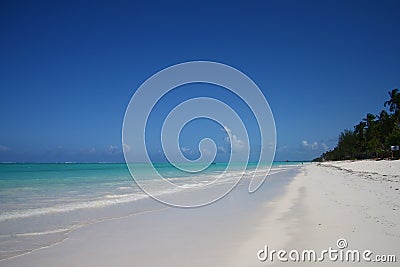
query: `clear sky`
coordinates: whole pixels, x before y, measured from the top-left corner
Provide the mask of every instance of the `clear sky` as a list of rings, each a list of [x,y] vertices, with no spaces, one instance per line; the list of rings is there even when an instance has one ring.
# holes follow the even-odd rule
[[[400,86],[400,1],[241,1],[183,1],[179,2],[165,1],[53,1],[0,1],[0,161],[121,161],[121,131],[124,112],[133,93],[147,78],[166,67],[186,61],[207,60],[228,64],[247,74],[262,90],[272,109],[277,127],[277,160],[308,160],[335,146],[338,134],[345,128],[351,128],[369,112],[376,113],[383,108],[383,102],[388,99],[387,91]],[[182,137],[182,146],[192,152],[204,132],[200,131],[197,136]],[[198,86],[193,94],[223,96],[210,87]],[[216,138],[223,142],[224,138],[215,126],[209,125]],[[158,145],[150,148],[155,160],[160,160]],[[171,97],[166,106],[180,97]]]

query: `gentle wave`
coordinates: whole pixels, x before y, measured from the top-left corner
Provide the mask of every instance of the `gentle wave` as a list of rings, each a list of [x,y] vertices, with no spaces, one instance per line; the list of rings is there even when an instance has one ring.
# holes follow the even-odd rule
[[[51,230],[40,232],[32,232],[22,233],[18,233],[7,235],[0,235],[0,237],[24,237],[37,236],[54,234],[65,233],[71,231],[71,228],[62,228],[60,229]]]
[[[49,207],[37,208],[33,208],[22,210],[16,210],[5,212],[0,215],[0,222],[8,220],[25,218],[49,214],[62,213],[83,209],[108,207],[112,205],[132,202],[149,197],[143,193],[130,193],[128,194],[108,194],[100,199],[99,198],[92,200],[57,205]],[[244,174],[239,171],[233,171],[228,174],[225,174],[222,178],[220,177],[221,173],[216,172],[210,175],[200,175],[189,179],[175,178],[169,178],[170,181],[181,181],[185,183],[179,185],[175,190],[161,190],[158,195],[175,193],[184,188],[194,188],[204,186],[210,183],[217,184],[221,184],[228,183],[237,178],[237,175],[243,175],[243,178],[250,178],[254,174],[253,170],[247,170]],[[271,169],[270,174],[278,173],[286,169],[285,167],[276,167]],[[118,187],[117,190],[127,190],[132,189],[132,187]],[[220,179],[214,179],[218,177]]]
[[[126,203],[136,201],[140,199],[147,198],[148,196],[144,194],[125,194],[123,195],[119,195],[119,197],[110,197],[103,199],[99,199],[87,201],[76,203],[71,203],[42,208],[36,208],[23,210],[19,210],[7,212],[0,214],[0,221],[4,221],[14,219],[28,218],[29,217],[49,214],[69,212],[81,209],[93,208],[97,208],[104,207],[117,204]]]
[[[121,190],[130,190],[133,188],[131,187],[119,187],[116,189]]]

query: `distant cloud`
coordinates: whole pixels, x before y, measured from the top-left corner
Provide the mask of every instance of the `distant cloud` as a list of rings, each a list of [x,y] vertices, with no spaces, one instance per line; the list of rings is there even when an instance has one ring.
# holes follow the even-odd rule
[[[288,149],[287,145],[282,145],[284,146],[278,146],[276,150],[278,152],[287,152],[288,150]]]
[[[186,147],[181,147],[181,151],[184,152],[190,152],[190,149]]]
[[[10,150],[10,148],[6,147],[8,146],[0,145],[0,152],[5,152]]]
[[[217,150],[220,152],[225,153],[227,152],[224,146],[218,146]]]
[[[125,152],[129,152],[131,149],[131,147],[127,144],[124,143],[123,146],[123,148]]]
[[[303,140],[302,143],[302,147],[306,149],[315,150],[313,151],[322,150],[328,150],[329,148],[324,142],[319,143],[316,141],[315,141],[311,143],[310,144],[307,140]]]
[[[316,141],[313,143],[312,144],[308,143],[308,141],[307,140],[303,140],[302,142],[302,146],[306,148],[312,148],[310,149],[315,150],[317,148],[318,144]]]
[[[106,148],[106,152],[109,154],[116,154],[118,151],[118,147],[115,145],[111,145]]]
[[[224,126],[224,128],[228,135],[225,139],[226,143],[231,143],[233,152],[234,151],[241,151],[245,149],[246,147],[246,143],[242,140],[241,140],[234,134],[232,132],[228,127]]]
[[[203,148],[205,147],[201,148],[202,155],[203,154],[204,154],[208,156],[213,155],[212,151],[207,148]]]

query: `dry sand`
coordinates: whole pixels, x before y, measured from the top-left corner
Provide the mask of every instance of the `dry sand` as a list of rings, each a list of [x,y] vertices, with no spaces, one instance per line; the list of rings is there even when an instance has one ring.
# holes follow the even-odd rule
[[[336,243],[338,239],[345,239],[349,246],[342,251],[353,250],[370,250],[374,253],[370,257],[373,261],[376,255],[396,255],[397,263],[385,263],[389,266],[397,266],[400,259],[400,189],[399,179],[400,169],[400,161],[363,161],[351,162],[347,161],[334,163],[308,164],[289,186],[286,193],[277,200],[268,204],[268,207],[273,206],[273,211],[263,222],[258,225],[251,238],[244,242],[244,246],[238,250],[238,256],[234,261],[237,266],[261,266],[261,263],[249,263],[257,248],[261,250],[264,243],[270,249],[290,251],[294,249],[300,251],[314,249],[318,255],[321,251],[330,248],[339,250]],[[338,266],[363,266],[367,262],[331,262],[327,256],[323,263]],[[288,265],[275,259],[272,263],[268,258],[263,264]],[[296,266],[308,266],[313,264],[309,262],[297,262]],[[375,264],[371,261],[370,266]],[[290,260],[288,256],[284,257]]]

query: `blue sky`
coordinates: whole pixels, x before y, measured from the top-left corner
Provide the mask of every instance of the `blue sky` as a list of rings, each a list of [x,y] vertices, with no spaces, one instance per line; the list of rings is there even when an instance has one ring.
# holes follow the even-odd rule
[[[217,3],[202,1],[171,2],[97,1],[1,1],[0,6],[0,96],[0,161],[121,161],[121,131],[124,112],[133,93],[147,78],[166,67],[186,61],[207,60],[228,64],[247,74],[262,90],[272,109],[277,129],[277,160],[310,160],[325,150],[334,146],[339,132],[354,125],[369,112],[376,113],[383,108],[383,102],[388,99],[387,91],[400,86],[400,1],[245,1],[229,1]],[[193,137],[189,128],[188,137],[182,137],[182,146],[191,150],[196,148],[198,139],[207,134],[204,130],[195,131],[198,135]],[[209,127],[219,144],[224,142],[224,137],[215,125]],[[212,94],[215,90],[200,86],[194,94]],[[155,144],[151,151],[155,160],[162,159]],[[217,97],[223,98],[224,94],[215,93]]]

